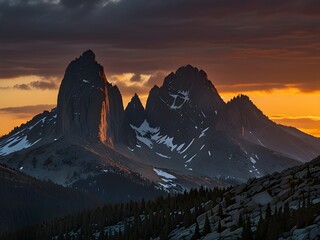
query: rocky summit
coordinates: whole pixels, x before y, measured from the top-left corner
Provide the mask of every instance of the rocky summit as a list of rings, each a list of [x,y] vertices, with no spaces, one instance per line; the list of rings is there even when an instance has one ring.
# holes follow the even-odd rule
[[[106,130],[107,132],[106,115],[109,103],[107,95],[106,86],[107,81],[104,75],[103,67],[96,62],[94,53],[91,51],[86,51],[77,59],[71,62],[67,68],[59,90],[57,109],[57,134],[75,138],[84,138],[92,140],[97,140],[106,141]]]
[[[123,108],[121,95],[117,87],[111,85],[106,79],[103,68],[95,59],[95,54],[89,49],[78,58],[71,62],[67,68],[59,90],[57,109],[57,137],[64,136],[73,140],[82,139],[89,141],[100,141],[112,145],[113,143],[121,140],[121,132],[119,124],[123,122]]]

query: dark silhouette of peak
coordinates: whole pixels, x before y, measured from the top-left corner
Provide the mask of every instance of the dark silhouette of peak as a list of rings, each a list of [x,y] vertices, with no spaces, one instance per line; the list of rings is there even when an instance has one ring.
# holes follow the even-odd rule
[[[136,101],[140,101],[139,97],[137,93],[135,93],[133,97],[131,99],[132,102],[133,100]]]
[[[242,94],[240,94],[238,95],[231,100],[232,101],[236,101],[247,102],[251,102],[252,104],[252,102],[249,97],[249,96]]]
[[[192,66],[191,64],[187,64],[187,65],[182,66],[177,69],[176,74],[178,74],[182,72],[197,72],[199,71],[197,67]]]
[[[249,97],[249,96],[242,94],[240,94],[232,98],[229,102],[236,102],[249,103],[253,104],[250,98]]]
[[[245,130],[250,132],[254,130],[266,128],[264,127],[269,126],[275,124],[267,118],[261,110],[257,108],[247,95],[240,94],[232,99],[227,103],[222,115],[217,125],[219,130],[221,128],[228,132],[233,132],[243,136]]]
[[[83,52],[81,56],[80,57],[81,60],[89,62],[90,61],[94,61],[94,62],[96,61],[95,57],[95,53],[91,50],[86,50],[88,51]]]
[[[130,102],[129,103],[127,108],[130,107],[134,108],[135,109],[144,109],[144,108],[137,93],[135,93],[133,97],[132,97]]]
[[[128,104],[127,108],[125,110],[125,116],[129,124],[136,126],[140,126],[144,120],[145,118],[145,110],[140,100],[138,95],[135,93],[131,100]]]
[[[184,66],[179,67],[175,74],[184,76],[186,75],[190,75],[194,74],[195,75],[199,75],[199,78],[197,79],[208,79],[207,74],[204,70],[200,69],[189,64],[188,64]]]
[[[254,104],[248,96],[243,94],[241,94],[237,95],[238,96],[232,98],[227,104],[229,106],[236,106],[240,107],[241,106],[245,106],[249,107],[249,106],[257,109],[258,110],[259,110]]]
[[[118,88],[108,83],[103,70],[103,67],[95,61],[95,53],[91,50],[87,50],[78,58],[70,63],[66,71],[59,90],[57,109],[57,134],[67,136],[77,140],[79,138],[91,141],[100,141],[112,144],[121,139],[119,130],[123,120],[123,107],[121,94]]]
[[[253,114],[256,116],[254,117],[263,118],[267,118],[260,109],[256,107],[256,106],[247,95],[241,94],[239,94],[227,103],[227,108],[229,108],[234,112],[236,112],[247,115],[251,115]],[[251,114],[248,113],[251,112]]]
[[[213,87],[212,83],[208,80],[207,74],[203,70],[199,70],[199,69],[189,64],[176,69],[178,70],[174,74],[173,72],[168,75],[165,79],[163,84],[164,88],[172,85],[176,85],[180,88],[186,87],[184,88],[189,88],[194,85],[196,84],[207,85],[212,85],[212,88]]]

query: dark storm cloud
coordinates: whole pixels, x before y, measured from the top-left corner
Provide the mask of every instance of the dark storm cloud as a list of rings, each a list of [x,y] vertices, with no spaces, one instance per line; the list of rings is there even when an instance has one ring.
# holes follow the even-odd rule
[[[156,85],[161,86],[164,79],[168,74],[164,72],[157,72],[152,75],[151,76],[148,80],[148,81],[146,85],[151,88],[152,87]]]
[[[36,81],[33,81],[29,83],[25,84],[17,84],[13,86],[13,88],[23,90],[31,90],[35,89],[44,90],[50,90],[57,89],[58,87],[57,83],[52,80],[46,81],[48,80],[40,80]],[[5,88],[8,89],[10,88]]]
[[[26,106],[14,107],[0,108],[0,113],[12,114],[12,115],[17,117],[15,118],[20,118],[31,117],[35,115],[40,113],[45,110],[50,110],[56,106],[54,105],[45,104],[43,105],[30,105]]]
[[[43,90],[47,90],[56,89],[58,88],[57,84],[53,81],[34,81],[30,83],[30,86],[33,88]]]
[[[16,86],[15,84],[13,88],[21,90],[31,90],[31,87],[27,84],[16,84]]]
[[[130,81],[133,82],[140,82],[141,80],[141,74],[139,74],[135,73],[131,78]]]
[[[206,70],[211,80],[221,85],[243,83],[253,83],[258,81],[262,83],[299,84],[302,90],[310,91],[320,89],[309,87],[302,82],[319,82],[320,47],[318,41],[320,37],[320,0],[294,0],[290,1],[274,0],[178,0],[174,1],[146,0],[123,0],[119,1],[95,0],[27,1],[10,0],[10,1],[0,0],[0,78],[7,78],[25,75],[57,76],[61,78],[68,63],[83,51],[89,48],[94,50],[100,63],[104,65],[107,75],[128,72],[138,73],[131,81],[139,81],[138,74],[153,74],[158,71],[171,72],[181,65],[190,63]],[[159,79],[151,78],[150,84],[159,84]]]

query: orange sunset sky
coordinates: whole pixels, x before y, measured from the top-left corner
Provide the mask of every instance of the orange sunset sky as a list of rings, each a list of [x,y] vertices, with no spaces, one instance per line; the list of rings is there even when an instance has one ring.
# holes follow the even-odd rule
[[[250,86],[239,84],[235,86],[216,85],[216,87],[225,101],[227,101],[238,94],[243,93],[249,96],[258,107],[268,116],[277,123],[296,127],[303,131],[315,136],[320,137],[320,110],[319,106],[320,100],[320,91],[312,92],[301,92],[298,87],[290,86],[284,88],[274,89],[266,91],[245,89]],[[49,90],[44,90],[34,89],[36,90],[7,89],[6,88],[12,86],[19,84],[24,84],[40,80],[35,76],[28,76],[19,78],[2,81],[0,87],[5,89],[1,89],[0,106],[1,110],[0,119],[1,124],[0,133],[2,135],[7,133],[15,127],[31,119],[36,114],[44,110],[49,110],[55,106],[58,90],[57,89]],[[130,78],[126,80],[126,77],[130,77],[133,73],[128,73],[123,76],[110,76],[116,85],[119,81],[125,85],[130,82]],[[122,90],[125,94],[123,96],[124,106],[126,106],[131,97],[135,93],[126,91],[126,87],[122,86]],[[147,92],[143,92],[139,95],[144,104],[148,96]],[[243,91],[227,91],[230,88],[243,88]],[[145,76],[146,80],[151,77]]]
[[[159,1],[103,0],[87,1],[57,0],[21,1],[5,0],[0,2],[0,136],[30,119],[36,114],[52,108],[56,105],[57,93],[67,65],[84,51],[90,49],[94,50],[98,62],[103,65],[108,81],[120,87],[125,106],[136,91],[144,103],[153,84],[161,85],[165,76],[183,65],[190,64],[206,71],[210,79],[226,102],[240,93],[248,95],[255,104],[271,119],[278,123],[295,127],[320,138],[320,1],[275,1],[233,0],[221,1],[211,0]]]

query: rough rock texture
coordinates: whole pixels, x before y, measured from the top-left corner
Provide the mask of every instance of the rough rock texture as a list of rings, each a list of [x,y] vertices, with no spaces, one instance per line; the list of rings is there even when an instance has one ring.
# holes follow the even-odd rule
[[[151,126],[156,126],[161,128],[162,133],[170,135],[176,135],[178,139],[184,140],[195,134],[194,126],[203,120],[203,115],[206,115],[206,122],[213,122],[217,111],[225,104],[204,71],[196,68],[190,65],[188,65],[178,69],[175,73],[169,74],[164,80],[163,84],[159,89],[156,85],[150,92],[146,106],[146,117]]]
[[[108,83],[107,82],[107,87],[109,103],[109,112],[107,112],[107,136],[113,140],[109,141],[112,145],[115,144],[119,144],[123,143],[124,140],[125,142],[124,136],[123,127],[122,129],[124,118],[124,111],[121,93],[120,92],[117,86],[114,86]]]
[[[277,210],[284,209],[286,203],[291,211],[303,206],[302,197],[308,195],[310,199],[310,205],[319,206],[320,202],[320,156],[309,163],[288,169],[280,173],[275,173],[271,175],[256,179],[251,179],[245,184],[236,186],[224,194],[224,196],[220,203],[209,202],[205,203],[206,208],[208,211],[198,217],[197,220],[202,231],[206,213],[209,217],[212,232],[201,238],[206,240],[225,239],[237,239],[241,236],[243,228],[238,226],[239,215],[250,217],[253,231],[256,230],[262,211],[264,219],[268,203],[273,213]],[[294,226],[288,233],[282,233],[279,239],[293,240],[294,239],[320,239],[320,216],[314,216],[314,220],[301,229]],[[191,239],[195,228],[195,223],[189,228],[178,228],[171,232],[169,239],[183,239],[187,240]],[[221,233],[217,232],[219,221],[224,229]],[[219,208],[222,208],[223,216],[219,216]]]
[[[82,138],[88,140],[95,141],[99,140],[104,142],[108,139],[106,133],[108,127],[106,123],[106,118],[109,111],[109,102],[107,96],[106,84],[107,82],[102,66],[95,61],[95,55],[91,50],[85,52],[77,59],[71,62],[67,68],[59,90],[57,109],[57,134],[73,138]]]
[[[116,142],[121,142],[122,133],[121,132],[121,125],[123,121],[123,107],[121,95],[117,87],[108,83],[104,73],[103,67],[96,62],[94,54],[90,49],[82,54],[79,58],[70,63],[66,71],[59,90],[57,109],[57,132],[58,136],[64,136],[73,139],[79,138],[93,142],[98,141],[105,142],[112,146]]]

